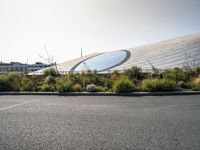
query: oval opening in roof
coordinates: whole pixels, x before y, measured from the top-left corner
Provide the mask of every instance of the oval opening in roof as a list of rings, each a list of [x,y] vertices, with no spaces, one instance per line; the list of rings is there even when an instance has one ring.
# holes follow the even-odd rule
[[[89,70],[94,71],[94,70],[98,71],[98,72],[107,70],[117,66],[125,62],[130,56],[130,52],[126,50],[118,50],[120,51],[115,51],[111,52],[103,53],[88,59],[82,61],[73,67],[71,71],[76,72],[87,71]]]

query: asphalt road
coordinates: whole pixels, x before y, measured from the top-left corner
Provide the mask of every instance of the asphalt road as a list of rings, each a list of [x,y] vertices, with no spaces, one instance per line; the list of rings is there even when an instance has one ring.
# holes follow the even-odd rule
[[[62,149],[68,150],[73,149],[97,150],[96,149],[122,150],[127,149],[134,150],[200,150],[200,96],[194,95],[192,96],[177,96],[133,97],[70,97],[48,96],[0,96],[0,150],[39,149],[51,150]]]

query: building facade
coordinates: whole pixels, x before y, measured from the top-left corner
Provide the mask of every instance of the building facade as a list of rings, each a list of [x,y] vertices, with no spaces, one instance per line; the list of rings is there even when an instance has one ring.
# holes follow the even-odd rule
[[[2,61],[0,64],[0,72],[12,72],[27,73],[28,71],[28,65],[27,64],[23,64],[19,62],[4,63]]]
[[[0,62],[0,71],[1,73],[8,72],[18,72],[24,74],[40,70],[44,68],[52,66],[53,65],[48,64],[40,63],[42,62],[37,62],[34,64],[24,64],[19,62],[15,62],[7,63]]]

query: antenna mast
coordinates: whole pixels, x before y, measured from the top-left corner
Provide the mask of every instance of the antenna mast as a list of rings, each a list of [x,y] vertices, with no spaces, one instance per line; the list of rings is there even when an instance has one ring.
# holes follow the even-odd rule
[[[81,59],[82,57],[82,47],[81,49]]]

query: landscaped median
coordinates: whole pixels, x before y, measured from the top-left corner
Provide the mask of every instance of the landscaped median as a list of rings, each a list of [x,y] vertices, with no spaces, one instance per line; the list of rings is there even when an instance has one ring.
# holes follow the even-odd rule
[[[40,75],[34,76],[21,75],[17,73],[5,73],[0,75],[0,94],[4,95],[8,94],[15,95],[19,94],[22,95],[160,95],[193,94],[198,94],[200,90],[200,71],[199,67],[191,68],[177,68],[164,70],[160,71],[158,69],[150,73],[143,72],[141,68],[136,67],[132,67],[131,69],[124,70],[124,72],[120,73],[116,71],[108,74],[99,74],[95,71],[90,71],[78,73],[71,73],[64,75],[57,74],[53,68],[45,70],[44,74]]]

